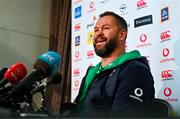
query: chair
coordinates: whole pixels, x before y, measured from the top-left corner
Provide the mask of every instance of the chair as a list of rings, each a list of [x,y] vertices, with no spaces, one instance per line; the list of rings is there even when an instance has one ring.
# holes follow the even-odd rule
[[[173,108],[171,104],[164,100],[163,99],[155,98],[153,102],[152,107],[151,113],[152,115],[150,116],[155,117],[164,117],[169,118],[167,117],[172,117],[173,113]]]

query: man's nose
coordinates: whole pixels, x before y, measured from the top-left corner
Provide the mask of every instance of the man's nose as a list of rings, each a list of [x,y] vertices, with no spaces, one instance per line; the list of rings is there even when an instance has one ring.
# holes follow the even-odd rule
[[[104,34],[102,29],[100,29],[97,34],[97,36],[102,36]]]

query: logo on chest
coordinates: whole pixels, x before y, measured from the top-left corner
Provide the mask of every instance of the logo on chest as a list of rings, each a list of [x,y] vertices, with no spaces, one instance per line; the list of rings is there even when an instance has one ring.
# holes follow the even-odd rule
[[[141,88],[137,88],[134,90],[134,94],[133,95],[131,94],[128,96],[130,97],[141,102],[142,102],[144,101],[140,98],[143,96],[143,90]]]

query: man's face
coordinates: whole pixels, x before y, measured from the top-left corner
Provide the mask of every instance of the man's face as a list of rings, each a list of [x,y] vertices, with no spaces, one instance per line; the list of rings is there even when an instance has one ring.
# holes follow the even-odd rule
[[[94,26],[94,36],[93,40],[94,39],[93,43],[96,54],[101,57],[106,57],[112,53],[117,47],[118,40],[118,36],[119,30],[117,26],[115,18],[111,16],[105,16],[101,18],[97,21],[95,28]]]

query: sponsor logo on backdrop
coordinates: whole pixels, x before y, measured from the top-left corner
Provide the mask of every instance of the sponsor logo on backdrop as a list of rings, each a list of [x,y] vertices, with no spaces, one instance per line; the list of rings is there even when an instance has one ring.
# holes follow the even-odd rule
[[[75,13],[74,17],[75,19],[81,17],[82,11],[82,6],[79,6],[75,8]]]
[[[179,99],[170,97],[173,93],[172,89],[168,87],[167,86],[164,90],[164,95],[168,98],[163,99],[169,102],[177,102],[178,100]]]
[[[75,46],[79,46],[80,44],[80,35],[79,35],[75,37]]]
[[[163,70],[161,73],[161,75],[162,81],[169,80],[173,80],[172,70]]]
[[[145,16],[138,18],[134,20],[134,26],[135,28],[138,27],[146,25],[151,24],[153,23],[153,19],[152,15],[149,15]]]
[[[93,31],[89,31],[87,34],[87,45],[89,45],[93,44],[93,38],[94,32]]]
[[[87,51],[87,58],[89,59],[90,58],[94,58],[95,55],[94,50],[91,50]]]
[[[89,6],[89,10],[86,12],[88,13],[92,12],[96,10],[94,1],[90,1]]]
[[[94,28],[95,23],[94,22],[92,23],[87,24],[87,29],[92,28]]]
[[[74,82],[74,86],[77,87],[79,86],[79,80],[75,80]]]
[[[139,0],[136,5],[137,5],[137,10],[147,7],[147,2],[144,0]]]
[[[166,7],[162,9],[161,12],[161,22],[163,22],[167,20],[169,20],[169,7]]]
[[[80,76],[80,68],[77,68],[73,70],[73,76],[75,76],[73,77]]]
[[[147,39],[147,35],[146,34],[142,34],[140,37],[140,41],[143,42],[145,42]]]
[[[166,41],[171,40],[171,37],[170,30],[168,30],[166,31],[161,33],[160,37],[161,41],[162,42]]]
[[[163,56],[166,57],[169,55],[170,51],[168,48],[164,48],[162,54],[163,52]]]
[[[73,85],[73,91],[78,91],[79,90],[80,82],[79,80],[74,80]]]
[[[75,24],[74,28],[75,32],[78,31],[80,31],[81,28],[80,23],[76,23],[78,24]]]
[[[92,20],[95,21],[96,19],[96,15],[94,15]]]
[[[74,4],[76,4],[82,1],[83,0],[74,0]]]
[[[75,57],[74,61],[72,62],[76,62],[81,60],[80,53],[79,51],[76,51],[74,55]]]
[[[171,96],[172,92],[172,90],[168,87],[167,86],[164,90],[164,95],[167,97]]]
[[[79,58],[80,57],[80,53],[81,52],[77,51],[75,53],[75,58]]]
[[[96,17],[94,14],[91,18],[90,23],[87,24],[86,28],[89,29],[94,29]]]
[[[163,58],[164,57],[166,58],[161,60],[160,59],[160,63],[171,62],[169,61],[174,61],[176,59],[174,57],[170,58],[168,57],[170,54],[171,53],[169,49],[168,48],[164,48],[162,51]]]
[[[121,16],[129,14],[127,12],[127,8],[126,4],[121,4],[119,9],[121,14],[120,13]]]
[[[145,34],[141,34],[139,40],[140,40],[140,44],[135,47],[140,48],[151,46],[152,44],[153,43],[149,43],[147,39],[148,39],[147,35]]]
[[[100,3],[101,4],[105,3],[111,0],[101,0]]]

